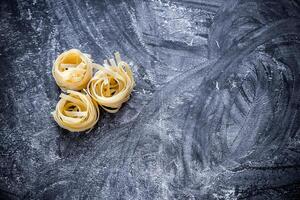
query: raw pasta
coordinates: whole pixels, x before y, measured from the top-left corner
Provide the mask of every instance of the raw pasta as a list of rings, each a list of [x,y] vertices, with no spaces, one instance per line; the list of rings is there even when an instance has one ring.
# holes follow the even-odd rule
[[[68,95],[63,93],[60,95],[60,99],[56,106],[55,110],[52,114],[56,122],[63,128],[68,130],[72,132],[78,132],[92,129],[97,122],[99,118],[100,112],[99,114],[99,109],[97,103],[93,101],[89,95],[77,91],[67,90]]]
[[[76,49],[72,49],[70,50],[65,52],[59,55],[57,59],[55,61],[53,65],[52,72],[54,78],[59,87],[63,90],[71,89],[74,90],[80,90],[86,87],[93,74],[92,61],[90,57],[90,55],[82,53],[82,52]]]
[[[128,64],[121,60],[120,54],[117,51],[115,54],[115,59],[109,59],[109,61],[105,60],[103,66],[97,64],[93,64],[94,67],[98,69],[98,70],[88,84],[87,90],[90,95],[102,108],[108,112],[112,113],[116,113],[120,108],[124,102],[128,101],[129,98],[135,84],[132,72]]]

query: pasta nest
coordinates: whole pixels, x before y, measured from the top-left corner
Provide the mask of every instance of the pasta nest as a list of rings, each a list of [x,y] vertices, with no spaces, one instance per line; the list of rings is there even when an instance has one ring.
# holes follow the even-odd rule
[[[89,95],[77,91],[67,90],[67,94],[62,93],[59,98],[61,98],[57,104],[55,110],[52,114],[56,122],[63,128],[68,130],[72,132],[78,132],[87,130],[91,130],[98,120],[100,114],[99,109],[97,103],[93,101]]]
[[[135,83],[131,69],[127,63],[121,60],[120,54],[117,51],[114,55],[116,59],[109,59],[109,61],[105,60],[103,66],[94,63],[94,67],[98,69],[98,70],[90,81],[87,86],[87,90],[90,96],[105,110],[110,113],[116,113],[120,108],[124,102],[128,101],[129,98],[135,84]]]
[[[93,68],[91,64],[92,62],[90,55],[82,53],[82,52],[76,49],[71,49],[71,50],[64,52],[58,56],[53,65],[52,72],[54,78],[58,86],[63,90],[71,89],[72,90],[80,90],[86,87],[93,74]]]

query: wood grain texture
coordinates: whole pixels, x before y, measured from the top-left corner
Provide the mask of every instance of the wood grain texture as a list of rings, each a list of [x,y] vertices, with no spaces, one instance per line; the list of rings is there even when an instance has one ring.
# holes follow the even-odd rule
[[[300,195],[300,34],[300,1],[270,0],[263,1],[223,0],[143,1],[44,0],[29,1],[13,0],[0,3],[0,162],[0,194],[3,199],[297,199]],[[101,118],[91,133],[70,133],[58,127],[49,113],[54,110],[60,92],[51,74],[52,62],[61,52],[72,48],[77,48],[92,55],[94,60],[99,63],[115,51],[119,51],[124,59],[131,65],[135,75],[136,85],[131,98],[116,115],[101,112]]]

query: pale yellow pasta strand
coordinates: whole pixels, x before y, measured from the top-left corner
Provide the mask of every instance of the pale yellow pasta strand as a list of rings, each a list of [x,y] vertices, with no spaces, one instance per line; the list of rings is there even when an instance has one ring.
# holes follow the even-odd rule
[[[67,51],[60,54],[53,64],[52,73],[55,80],[58,86],[64,91],[69,89],[74,90],[81,90],[85,88],[92,77],[93,73],[92,61],[89,55],[83,53],[77,49],[72,49]]]
[[[52,114],[55,120],[59,126],[72,132],[79,132],[89,130],[91,130],[97,122],[99,118],[100,114],[99,109],[97,103],[93,101],[91,97],[87,94],[82,93],[77,91],[67,90],[68,95],[62,93],[60,96],[61,98],[57,104],[55,110]]]
[[[115,52],[115,59],[104,60],[104,66],[96,64],[92,65],[98,70],[93,77],[89,82],[87,86],[87,90],[89,94],[102,108],[108,112],[112,113],[116,113],[120,108],[124,102],[128,101],[131,93],[135,85],[133,74],[130,67],[126,62],[122,61],[119,52]]]

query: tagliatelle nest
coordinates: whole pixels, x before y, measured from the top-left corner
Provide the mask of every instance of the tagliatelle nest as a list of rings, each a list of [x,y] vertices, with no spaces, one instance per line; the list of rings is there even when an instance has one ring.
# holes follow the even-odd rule
[[[120,108],[124,102],[128,101],[129,98],[135,84],[134,77],[133,79],[133,74],[129,65],[125,62],[121,60],[120,54],[117,51],[115,54],[115,59],[109,59],[109,61],[105,60],[103,66],[96,64],[92,65],[99,70],[96,73],[90,81],[87,86],[87,90],[90,95],[102,108],[108,112],[112,113],[116,113]]]
[[[89,130],[91,130],[98,121],[100,113],[98,103],[106,112],[115,113],[121,108],[122,104],[128,100],[135,84],[132,71],[130,67],[126,62],[122,61],[119,53],[117,51],[114,55],[114,59],[104,60],[103,66],[92,62],[90,56],[76,49],[72,49],[59,55],[53,65],[52,72],[56,82],[63,91],[67,90],[67,94],[61,93],[59,103],[58,101],[55,111],[51,113],[59,126],[72,132],[79,132]],[[92,78],[93,68],[98,70]],[[73,90],[82,90],[81,92]]]
[[[82,52],[76,49],[72,49],[59,55],[53,64],[52,73],[58,86],[63,90],[71,89],[74,90],[80,90],[86,88],[87,85],[93,74],[93,69],[91,65],[92,61],[90,55],[82,53]]]
[[[97,122],[99,118],[100,112],[99,114],[99,109],[97,105],[91,98],[88,94],[84,94],[80,92],[68,90],[68,95],[63,93],[60,95],[60,99],[56,106],[55,110],[52,114],[55,120],[59,126],[72,132],[78,132],[92,129]]]

